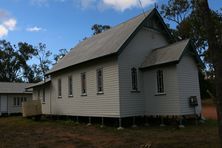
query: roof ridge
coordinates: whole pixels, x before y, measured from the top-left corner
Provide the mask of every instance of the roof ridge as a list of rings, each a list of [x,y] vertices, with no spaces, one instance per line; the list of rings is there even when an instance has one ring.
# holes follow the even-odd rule
[[[121,23],[115,25],[109,29],[105,31],[95,35],[93,35],[89,37],[84,40],[79,42],[80,43],[76,44],[78,45],[70,49],[73,49],[84,42],[88,40],[99,36],[104,34],[105,33],[106,33],[113,30],[114,29],[120,26],[121,25],[122,25],[129,22],[130,21],[131,21],[137,18],[137,17],[141,17],[139,16],[144,15],[144,13],[140,13],[140,14],[133,17]],[[144,18],[145,20],[146,18],[149,14],[151,12],[156,9],[154,8],[152,9],[151,9],[145,12],[146,17],[145,15]]]

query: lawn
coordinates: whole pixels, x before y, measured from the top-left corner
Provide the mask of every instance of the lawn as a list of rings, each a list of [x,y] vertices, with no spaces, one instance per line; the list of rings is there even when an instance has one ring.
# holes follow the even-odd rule
[[[219,147],[218,142],[219,140],[217,132],[217,126],[216,121],[211,120],[203,124],[196,126],[191,124],[187,125],[184,129],[180,129],[175,126],[170,126],[160,127],[157,125],[152,125],[148,127],[140,126],[137,128],[126,128],[123,130],[118,131],[115,127],[108,127],[100,128],[99,125],[95,124],[88,126],[84,123],[78,124],[70,120],[51,120],[35,121],[30,119],[26,119],[21,117],[0,117],[0,147],[9,147],[11,148],[16,147],[20,148],[27,147],[54,147],[52,148],[60,147],[64,148],[75,147],[116,147],[114,148],[123,147],[131,148],[138,147],[146,147],[148,148],[151,144],[151,148],[180,148],[184,147],[195,148],[199,147],[204,148],[215,148]]]

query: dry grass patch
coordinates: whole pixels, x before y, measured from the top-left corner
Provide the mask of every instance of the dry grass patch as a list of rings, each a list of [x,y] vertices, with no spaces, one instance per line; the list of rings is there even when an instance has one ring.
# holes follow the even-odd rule
[[[216,121],[211,120],[206,123],[202,125],[197,126],[193,125],[188,125],[183,129],[179,129],[174,126],[167,126],[162,128],[158,126],[143,127],[139,127],[135,129],[129,128],[119,131],[112,127],[99,128],[99,125],[86,126],[86,124],[77,124],[74,122],[69,120],[67,121],[56,121],[52,120],[38,121],[34,121],[29,119],[25,119],[21,117],[2,117],[0,120],[0,147],[20,148],[23,147],[61,147],[65,148],[74,147],[124,147],[130,148],[139,147],[152,144],[151,148],[180,148],[187,147],[191,148],[195,148],[199,147],[204,148],[212,147],[215,148],[219,147],[218,142],[219,141],[217,131]]]

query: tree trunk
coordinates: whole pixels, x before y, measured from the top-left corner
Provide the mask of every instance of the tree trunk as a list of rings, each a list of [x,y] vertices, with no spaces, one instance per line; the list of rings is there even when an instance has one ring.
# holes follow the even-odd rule
[[[222,37],[221,33],[218,32],[218,29],[216,23],[220,23],[219,21],[214,18],[213,17],[212,13],[209,7],[208,1],[206,0],[194,0],[194,6],[196,10],[197,18],[199,18],[201,24],[205,29],[208,41],[209,49],[212,54],[214,68],[215,70],[215,76],[216,94],[216,98],[217,108],[218,118],[219,132],[221,148],[222,146]]]

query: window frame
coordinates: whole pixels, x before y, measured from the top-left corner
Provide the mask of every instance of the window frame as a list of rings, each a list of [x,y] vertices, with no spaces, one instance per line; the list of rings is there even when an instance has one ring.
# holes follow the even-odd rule
[[[20,98],[18,96],[16,102],[17,107],[20,106]]]
[[[58,80],[58,98],[62,98],[62,79],[60,77]]]
[[[131,88],[133,92],[137,92],[138,90],[138,72],[137,68],[133,67],[132,69],[131,67]]]
[[[38,98],[36,99],[40,100],[41,96],[41,89],[38,89],[37,95],[39,96],[37,96]]]
[[[96,70],[96,74],[97,88],[97,94],[104,94],[104,84],[103,79],[104,81],[103,76],[103,68],[99,68]],[[99,76],[99,71],[100,73],[101,76]]]
[[[156,73],[156,87],[157,85],[156,89],[156,93],[159,94],[165,94],[164,79],[164,74],[163,70],[157,70]]]
[[[73,79],[72,75],[69,75],[68,78],[68,95],[69,97],[73,97]]]
[[[83,96],[87,96],[87,83],[86,76],[86,72],[82,72],[81,75],[81,95]]]
[[[17,104],[17,97],[14,97],[13,100],[13,104],[16,108]]]
[[[43,103],[47,102],[46,101],[45,94],[45,88],[43,88],[42,93],[43,91],[42,102]]]

